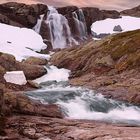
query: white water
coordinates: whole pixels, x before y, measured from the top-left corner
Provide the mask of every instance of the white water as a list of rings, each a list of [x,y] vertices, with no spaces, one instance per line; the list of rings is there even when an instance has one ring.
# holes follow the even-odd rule
[[[78,14],[76,13],[78,12],[73,12],[73,17],[77,28],[80,36],[80,39],[83,39],[81,40],[86,39],[87,35],[87,29],[84,15],[82,9],[79,9]]]
[[[67,81],[69,76],[70,71],[66,69],[61,68],[63,69],[58,69],[58,68],[54,66],[49,66],[51,67],[46,67],[47,71],[47,74],[33,81],[39,84],[42,82],[51,81],[57,81],[58,82],[63,81]]]
[[[60,84],[54,84],[45,87],[43,84],[43,88],[39,90],[28,93],[29,97],[36,100],[40,100],[42,103],[47,104],[54,103],[59,105],[68,119],[83,119],[92,120],[105,121],[115,123],[124,123],[134,125],[140,125],[140,108],[136,106],[134,106],[113,100],[104,98],[103,95],[99,94],[95,94],[94,91],[78,87],[65,86]]]
[[[45,15],[40,15],[39,20],[38,18],[37,23],[33,28],[34,31],[35,29],[35,33],[36,31],[39,35],[41,27],[41,26],[44,16]]]
[[[58,11],[53,7],[47,7],[49,8],[49,12],[47,18],[46,23],[49,27],[50,31],[51,41],[52,44],[54,49],[59,48],[64,48],[68,46],[70,46],[73,44],[71,43],[77,44],[77,43],[71,35],[70,27],[69,27],[67,19],[62,15],[58,13]]]

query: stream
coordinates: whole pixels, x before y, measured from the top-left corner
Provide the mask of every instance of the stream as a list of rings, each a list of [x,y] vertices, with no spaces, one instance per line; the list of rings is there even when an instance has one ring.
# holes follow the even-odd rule
[[[56,104],[61,107],[62,112],[63,112],[65,117],[69,119],[78,119],[91,120],[102,121],[111,123],[115,123],[128,124],[134,126],[140,126],[140,108],[139,106],[135,106],[130,104],[105,98],[103,95],[92,90],[87,89],[82,87],[76,87],[70,86],[67,80],[66,81],[69,71],[65,69],[57,69],[56,67],[52,66],[48,68],[48,74],[36,80],[38,83],[40,82],[41,89],[35,90],[36,91],[31,91],[26,93],[29,98],[40,101],[43,104]]]

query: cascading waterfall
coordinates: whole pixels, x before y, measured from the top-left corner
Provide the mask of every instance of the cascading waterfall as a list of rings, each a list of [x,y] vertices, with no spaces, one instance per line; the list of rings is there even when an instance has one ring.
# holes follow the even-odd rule
[[[49,8],[49,12],[47,16],[46,24],[49,26],[50,32],[51,42],[53,46],[53,48],[65,48],[67,46],[71,46],[74,42],[74,44],[78,44],[77,43],[73,37],[71,35],[70,26],[69,28],[68,21],[63,15],[59,14],[57,10],[53,7],[47,7]]]
[[[37,23],[33,28],[33,30],[39,34],[40,32],[41,25],[44,17],[44,15],[40,15],[39,20],[38,18]]]
[[[78,11],[78,15],[77,12],[73,12],[73,17],[77,28],[80,36],[80,39],[83,39],[81,40],[86,39],[87,35],[87,28],[84,15],[82,9],[79,9]]]

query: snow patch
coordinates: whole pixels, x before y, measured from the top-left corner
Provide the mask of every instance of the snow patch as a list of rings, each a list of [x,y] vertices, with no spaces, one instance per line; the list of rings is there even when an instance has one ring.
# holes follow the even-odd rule
[[[129,16],[122,16],[122,18],[116,19],[111,19],[109,18],[104,20],[98,21],[96,21],[96,22],[92,24],[91,29],[93,32],[97,33],[97,35],[106,33],[107,34],[119,33],[114,31],[113,32],[114,27],[118,25],[120,25],[123,31],[122,32],[130,31],[138,29],[140,29],[140,18],[133,17]]]
[[[44,58],[49,59],[50,56],[49,55],[45,55],[37,53],[38,52],[39,52],[47,47],[46,44],[43,43],[43,40],[41,36],[34,31],[30,29],[25,28],[21,28],[8,25],[0,23],[0,52],[7,53],[14,55],[18,61],[22,61],[22,59],[26,59],[28,57],[32,56],[36,57],[40,57]]]
[[[23,71],[12,71],[10,72],[6,72],[6,75],[5,73],[4,78],[6,81],[7,82],[19,85],[25,85],[27,82],[24,74]]]
[[[46,68],[48,73],[45,75],[33,81],[39,84],[43,82],[50,81],[54,81],[54,80],[58,82],[63,81],[67,81],[69,76],[70,70],[64,69],[65,68],[58,69],[58,68],[54,66],[49,66],[51,67]]]

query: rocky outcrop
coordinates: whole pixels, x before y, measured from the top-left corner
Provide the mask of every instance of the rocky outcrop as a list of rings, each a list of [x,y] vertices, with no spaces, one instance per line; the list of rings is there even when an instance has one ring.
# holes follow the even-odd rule
[[[34,115],[36,116],[41,115],[39,116],[53,117],[62,118],[63,116],[58,106],[56,105],[44,105],[36,101],[36,102],[31,100],[25,95],[21,92],[17,92],[17,93],[15,92],[11,93],[13,92],[9,92],[4,94],[5,106],[7,106],[7,107],[11,112],[12,113],[16,113],[30,115]]]
[[[3,16],[4,17],[0,16],[1,21],[4,23],[5,23],[5,20],[7,24],[14,25],[18,26],[23,27],[33,28],[37,22],[37,20],[39,16],[39,15],[44,14],[47,10],[47,6],[42,4],[31,5],[21,4],[23,3],[8,2],[10,3],[1,4],[0,7],[0,12]]]
[[[131,16],[140,17],[140,5],[134,8],[130,9],[129,9],[122,11],[121,12],[122,16],[123,15]]]
[[[119,34],[108,37],[102,40],[97,42],[95,41],[91,41],[79,48],[68,48],[56,53],[52,56],[51,62],[55,65],[59,67],[63,67],[72,70],[71,77],[71,83],[74,85],[85,86],[92,89],[97,90],[102,93],[109,97],[130,102],[136,104],[140,104],[140,88],[139,86],[140,82],[139,80],[140,76],[139,71],[140,73],[139,65],[140,67],[140,53],[139,49],[140,43],[140,30],[135,30],[137,31],[132,31]]]
[[[118,18],[120,17],[120,13],[114,10],[109,10],[111,11],[107,10],[101,10],[97,8],[87,7],[86,8],[82,8],[85,18],[87,27],[88,33],[91,34],[91,27],[92,23],[97,22],[95,21],[103,20],[107,18],[115,18],[113,19]]]

